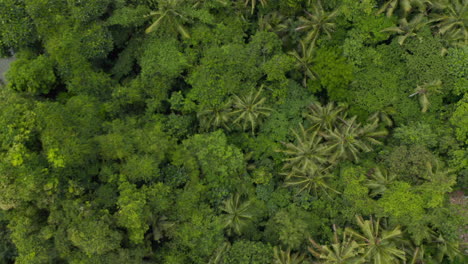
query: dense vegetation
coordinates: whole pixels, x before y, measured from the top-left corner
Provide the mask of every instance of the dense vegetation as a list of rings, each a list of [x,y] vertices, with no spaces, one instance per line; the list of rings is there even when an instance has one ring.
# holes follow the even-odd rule
[[[0,90],[0,263],[38,264],[47,263],[97,264],[114,263],[287,264],[322,263],[333,264],[466,263],[468,214],[464,195],[468,181],[468,0],[43,0],[0,0],[0,54],[7,58],[14,51],[16,59],[7,73],[7,81]]]

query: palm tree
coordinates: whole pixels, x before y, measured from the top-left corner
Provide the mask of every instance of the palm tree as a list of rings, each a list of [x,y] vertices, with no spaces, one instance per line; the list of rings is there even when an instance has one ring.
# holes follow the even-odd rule
[[[460,250],[460,243],[455,239],[449,240],[445,238],[442,234],[434,232],[433,237],[434,238],[432,242],[437,245],[436,246],[437,250],[436,249],[435,259],[439,262],[437,263],[442,263],[442,262],[445,257],[449,259],[451,264],[453,261],[454,263],[457,258],[461,258],[463,255],[461,251]]]
[[[444,190],[441,186],[454,185],[456,182],[456,177],[454,173],[453,169],[443,169],[442,166],[439,161],[436,160],[435,164],[430,163],[432,162],[427,162],[426,164],[427,170],[424,176],[423,175],[424,179],[437,185],[440,186],[440,191],[448,192],[452,190]]]
[[[250,202],[241,202],[241,197],[239,194],[235,194],[225,201],[223,203],[221,210],[226,213],[223,217],[224,227],[228,229],[228,234],[232,234],[233,232],[239,235],[241,234],[244,228],[252,220],[253,216],[249,211],[250,206]]]
[[[309,112],[305,116],[311,123],[313,129],[321,131],[328,129],[333,129],[336,125],[340,118],[344,118],[344,115],[341,115],[345,108],[339,106],[335,106],[333,102],[328,103],[326,106],[322,106],[319,102],[313,102],[308,108]]]
[[[435,9],[446,11],[445,13],[432,12],[431,15],[432,19],[429,21],[436,24],[433,27],[437,29],[437,33],[444,36],[453,46],[463,46],[468,45],[468,0],[452,0],[443,2],[439,1],[435,1],[434,5]]]
[[[374,119],[372,123],[368,123],[358,131],[359,138],[365,143],[372,145],[383,145],[381,144],[383,143],[375,138],[384,137],[388,135],[388,131],[384,128],[380,128],[379,121],[380,120],[375,120]]]
[[[436,80],[429,83],[426,83],[420,86],[418,85],[414,93],[409,96],[410,97],[417,95],[419,96],[419,100],[421,107],[421,112],[426,113],[430,105],[429,96],[432,94],[436,93],[440,93],[440,89],[442,85],[442,83],[440,80]]]
[[[390,107],[387,107],[382,110],[374,112],[368,119],[367,121],[370,122],[375,122],[377,119],[377,122],[382,122],[388,127],[392,127],[393,125],[393,121],[390,115],[396,111],[394,109]]]
[[[294,30],[299,31],[308,31],[305,40],[310,46],[314,46],[318,37],[321,33],[325,33],[331,39],[331,33],[335,30],[336,24],[332,21],[337,17],[339,13],[338,9],[335,10],[329,13],[324,10],[320,0],[318,0],[312,5],[310,13],[306,11],[305,12],[307,16],[305,17],[301,16],[299,19],[301,25]]]
[[[320,260],[322,264],[360,264],[365,262],[365,259],[361,255],[363,252],[363,248],[359,246],[357,242],[353,240],[350,236],[343,231],[343,236],[341,241],[339,240],[335,224],[333,226],[334,234],[333,239],[333,243],[329,246],[324,246],[320,245],[311,238],[308,239],[313,246],[308,248],[309,252],[315,257]]]
[[[298,187],[297,195],[298,194],[304,191],[310,194],[313,190],[315,196],[317,196],[319,191],[322,191],[328,196],[327,190],[337,193],[340,193],[328,185],[328,180],[334,176],[329,172],[328,168],[320,168],[316,169],[314,168],[308,167],[302,170],[294,168],[288,173],[283,173],[286,177],[284,185],[287,187]]]
[[[297,253],[291,254],[290,248],[286,251],[284,251],[278,248],[279,247],[274,247],[274,264],[302,264],[305,258],[305,256],[306,255]]]
[[[389,0],[378,10],[377,14],[380,14],[386,11],[386,14],[389,18],[393,15],[394,11],[398,8],[403,12],[403,16],[406,17],[411,11],[415,6],[420,12],[424,12],[427,8],[427,4],[431,4],[429,0]]]
[[[145,32],[148,34],[156,30],[163,24],[169,27],[178,32],[185,38],[190,38],[190,34],[183,24],[189,20],[182,6],[185,0],[159,0],[158,3],[158,10],[151,12],[145,17],[155,17],[155,21],[148,27],[146,28]]]
[[[251,9],[251,14],[253,14],[258,1],[264,8],[268,3],[268,1],[266,0],[242,0],[240,1],[244,1],[244,6],[247,7],[250,3]]]
[[[318,135],[317,131],[311,132],[310,136],[301,124],[299,133],[293,130],[293,133],[296,139],[296,144],[290,143],[283,143],[286,149],[279,151],[284,153],[290,157],[283,160],[286,162],[284,169],[291,168],[296,168],[300,170],[305,170],[308,168],[316,169],[327,162],[327,153],[325,145],[322,144],[322,138]]]
[[[167,232],[175,225],[175,222],[171,221],[170,222],[166,216],[161,216],[153,215],[150,217],[150,221],[152,238],[154,241],[158,241],[164,237],[165,237]]]
[[[214,3],[212,2],[214,2],[222,6],[226,6],[229,4],[229,0],[193,0],[191,1],[195,3],[193,3],[192,8],[196,8],[203,7],[206,5],[208,5],[208,7]]]
[[[258,27],[260,31],[268,31],[272,32],[277,33],[277,34],[285,31],[288,30],[287,21],[285,17],[279,12],[275,11],[276,12],[268,12],[270,13],[264,15],[260,15],[258,21]]]
[[[372,145],[381,144],[383,143],[374,138],[384,136],[388,133],[384,130],[376,131],[378,127],[378,123],[374,121],[374,123],[361,127],[362,124],[356,123],[356,115],[350,119],[346,120],[342,120],[342,124],[337,126],[333,130],[329,130],[321,135],[327,140],[328,147],[328,151],[332,152],[331,158],[329,159],[332,163],[341,158],[353,159],[355,161],[359,161],[358,155],[359,151],[368,152],[372,150]]]
[[[201,129],[204,131],[208,131],[211,129],[215,129],[221,127],[229,131],[230,129],[229,125],[231,118],[231,113],[232,109],[231,107],[232,103],[229,99],[226,103],[219,106],[215,106],[208,109],[203,110],[197,113],[197,117],[200,121]]]
[[[209,260],[208,264],[221,264],[222,262],[222,258],[225,253],[231,246],[232,245],[228,242],[223,242],[216,250]]]
[[[234,102],[234,111],[231,113],[238,116],[232,123],[242,123],[242,127],[244,131],[250,126],[253,135],[257,124],[263,116],[264,117],[269,116],[272,109],[262,105],[265,103],[266,98],[260,96],[263,88],[263,86],[254,94],[252,91],[249,95],[240,97],[236,95],[233,96]]]
[[[399,22],[398,27],[390,27],[382,30],[382,32],[389,32],[398,34],[397,41],[400,45],[403,45],[406,40],[410,37],[414,37],[417,36],[417,32],[428,23],[424,20],[425,18],[423,14],[417,14],[408,22],[407,18],[406,17],[399,20]]]
[[[345,232],[353,237],[358,241],[359,245],[364,248],[363,257],[371,263],[376,264],[394,264],[401,263],[401,260],[405,261],[405,252],[397,247],[396,240],[402,237],[402,233],[399,226],[396,227],[392,230],[386,230],[381,227],[379,218],[375,222],[372,218],[369,220],[365,220],[360,216],[356,216],[357,223],[361,230],[361,233],[357,232],[350,228],[346,228]]]
[[[314,45],[310,45],[307,49],[304,41],[301,40],[299,41],[300,47],[299,53],[296,50],[290,51],[287,53],[292,56],[296,59],[296,63],[295,67],[301,71],[303,72],[303,78],[302,83],[304,87],[307,87],[307,81],[308,79],[312,80],[316,80],[318,77],[317,73],[312,69],[314,50]]]
[[[366,187],[370,189],[370,194],[368,194],[372,197],[376,197],[383,194],[391,184],[395,181],[397,176],[394,174],[388,172],[387,170],[381,169],[377,167],[377,168],[373,169],[369,175],[368,173],[369,178],[365,184]]]

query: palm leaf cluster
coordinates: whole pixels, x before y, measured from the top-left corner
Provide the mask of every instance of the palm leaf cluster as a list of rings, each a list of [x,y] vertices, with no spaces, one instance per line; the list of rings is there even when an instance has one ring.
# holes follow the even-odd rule
[[[379,168],[374,168],[371,172],[368,176],[369,176],[367,181],[366,181],[365,185],[370,191],[370,196],[374,198],[375,197],[382,196],[392,183],[396,180],[397,176],[396,174],[391,173],[387,170]]]
[[[365,220],[360,216],[356,216],[356,222],[360,229],[360,232],[354,230],[346,227],[345,232],[353,237],[358,243],[360,247],[364,248],[363,257],[372,263],[377,264],[381,264],[386,263],[390,264],[394,263],[396,264],[405,261],[405,252],[399,248],[398,240],[403,235],[401,230],[398,226],[392,229],[386,229],[381,226],[380,219],[374,221],[372,218],[369,220]]]
[[[389,264],[406,263],[406,257],[401,245],[400,240],[403,234],[399,226],[392,229],[387,229],[382,226],[379,219],[375,220],[365,220],[360,216],[356,216],[356,223],[359,228],[359,232],[347,227],[342,234],[341,241],[339,238],[338,231],[334,225],[334,232],[333,243],[330,245],[320,245],[311,238],[309,239],[312,246],[308,248],[310,253],[322,263],[327,264],[358,264],[362,263],[383,264]]]
[[[417,10],[420,12],[424,12],[426,9],[431,3],[431,1],[427,0],[387,0],[381,7],[378,11],[377,14],[384,13],[389,17],[393,15],[395,11],[400,11],[405,18],[412,10]]]
[[[295,138],[294,142],[283,143],[284,149],[278,150],[287,156],[284,160],[285,164],[282,168],[287,172],[283,173],[286,177],[285,182],[285,186],[290,186],[297,187],[300,192],[304,191],[317,193],[318,190],[324,191],[331,190],[335,192],[327,183],[332,176],[330,169],[340,160],[349,159],[347,160],[358,161],[360,152],[368,152],[372,150],[373,146],[382,144],[377,138],[387,135],[387,131],[379,127],[380,119],[378,116],[373,117],[372,122],[364,125],[356,121],[356,117],[347,118],[343,107],[335,106],[332,102],[324,106],[317,102],[311,105],[305,116],[309,122],[310,126],[307,130],[300,124],[299,131],[293,130],[293,134]]]
[[[258,5],[259,4],[263,7],[264,7],[268,4],[268,0],[240,0],[244,2],[244,6],[246,7],[250,6],[251,14],[253,14],[255,9]]]
[[[307,46],[306,42],[300,39],[299,44],[300,48],[297,50],[289,51],[288,54],[294,58],[296,62],[295,64],[295,68],[302,72],[303,77],[302,80],[302,85],[307,88],[308,80],[316,80],[318,77],[318,75],[313,68],[314,60],[314,46],[312,45]]]
[[[182,35],[185,38],[191,38],[190,34],[188,30],[184,25],[186,23],[190,21],[187,11],[184,5],[184,0],[165,0],[163,1],[158,1],[158,7],[156,11],[152,11],[147,17],[154,17],[154,20],[151,25],[147,27],[145,31],[147,34],[152,32],[158,30],[163,24],[168,27]]]
[[[431,13],[430,17],[430,21],[436,34],[443,36],[452,46],[464,46],[468,45],[468,0],[439,0],[434,2],[434,12]]]
[[[272,109],[265,106],[266,98],[261,96],[263,88],[262,86],[258,91],[249,93],[248,95],[240,96],[235,95],[225,103],[219,106],[215,106],[200,111],[197,115],[200,122],[201,131],[207,131],[219,128],[223,128],[228,131],[232,129],[232,125],[237,125],[245,131],[250,130],[254,134],[257,126],[262,119],[270,115]]]
[[[304,254],[296,253],[291,253],[290,249],[284,251],[275,246],[274,251],[274,264],[302,264],[305,259],[305,255]]]
[[[256,127],[257,122],[260,118],[268,116],[273,109],[263,106],[267,98],[261,97],[262,89],[261,87],[255,94],[252,92],[245,96],[240,96],[234,95],[234,102],[233,107],[234,109],[232,113],[233,115],[237,116],[233,122],[241,124],[244,131],[250,128],[253,135]]]
[[[227,230],[229,235],[235,234],[240,235],[252,219],[254,215],[250,211],[250,201],[242,201],[240,194],[235,194],[228,199],[223,202],[221,209],[225,214],[224,214],[222,219],[224,226]]]
[[[429,108],[430,104],[429,97],[434,94],[440,93],[440,89],[442,88],[442,83],[440,80],[436,80],[429,83],[426,83],[422,85],[418,85],[415,90],[414,93],[408,97],[412,97],[418,95],[419,99],[419,102],[421,106],[421,112],[426,113]]]
[[[449,240],[436,231],[429,229],[429,235],[427,243],[417,245],[407,239],[406,235],[399,226],[390,227],[380,218],[375,219],[371,216],[369,220],[365,220],[362,216],[356,216],[356,225],[358,229],[347,227],[344,229],[338,229],[333,225],[334,234],[331,244],[327,245],[321,245],[309,237],[310,245],[307,250],[319,261],[315,263],[330,264],[359,264],[363,263],[376,264],[394,264],[407,263],[411,264],[424,263],[445,263],[444,260],[450,260],[446,263],[465,263],[456,261],[463,259],[463,254],[460,250],[460,244],[458,240]],[[435,250],[428,245],[436,246]]]
[[[296,31],[307,31],[304,40],[310,45],[314,46],[320,34],[325,33],[331,39],[331,34],[335,29],[337,25],[333,22],[339,13],[338,9],[328,12],[324,9],[320,0],[315,1],[311,1],[310,7],[310,11],[305,11],[306,15],[299,18],[300,25],[296,29]]]
[[[296,68],[302,72],[303,76],[302,85],[307,88],[307,80],[316,80],[318,77],[317,73],[314,71],[313,66],[316,42],[318,38],[323,34],[330,38],[336,27],[334,21],[339,14],[339,10],[338,9],[328,12],[324,9],[320,0],[308,1],[309,10],[304,10],[305,16],[300,16],[298,20],[298,25],[294,30],[298,32],[304,32],[304,37],[299,41],[297,51],[296,49],[288,52],[288,54],[295,58],[296,62]]]
[[[333,225],[334,232],[333,241],[332,245],[319,245],[316,241],[311,238],[309,238],[311,245],[308,249],[311,254],[316,258],[322,261],[323,264],[357,264],[364,263],[365,259],[361,256],[365,249],[359,245],[351,236],[344,232],[343,231],[341,241],[339,238],[337,230],[335,225]]]
[[[464,46],[468,44],[468,0],[389,0],[383,4],[377,13],[379,14],[385,12],[387,16],[391,16],[398,12],[400,18],[397,26],[387,28],[382,31],[398,34],[397,40],[399,44],[403,45],[406,39],[418,36],[418,31],[429,24],[432,29],[434,34],[441,36],[450,46]]]

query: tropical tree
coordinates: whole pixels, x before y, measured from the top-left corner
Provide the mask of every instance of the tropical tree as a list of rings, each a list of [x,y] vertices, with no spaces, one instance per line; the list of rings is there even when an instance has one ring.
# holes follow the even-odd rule
[[[224,228],[227,228],[228,232],[230,235],[234,233],[240,235],[245,227],[252,220],[253,216],[249,211],[250,205],[250,201],[244,202],[241,201],[241,197],[239,194],[235,194],[228,199],[224,201],[222,205],[221,210],[226,213],[223,217]]]
[[[331,12],[327,12],[324,10],[320,0],[318,0],[311,4],[311,12],[305,11],[307,16],[303,16],[299,17],[300,26],[296,28],[296,31],[307,31],[306,35],[305,40],[310,46],[315,46],[316,41],[320,34],[325,33],[331,39],[331,33],[335,30],[336,24],[333,22],[338,15],[340,10],[337,9]]]
[[[356,122],[356,116],[355,116],[347,120],[342,120],[342,124],[340,124],[333,129],[328,130],[321,135],[327,140],[328,149],[331,153],[330,162],[334,162],[340,158],[347,158],[358,162],[358,153],[362,151],[364,152],[368,152],[372,150],[372,145],[378,145],[383,144],[375,138],[378,137],[382,137],[388,133],[384,130],[378,130],[378,123],[376,121],[361,128],[361,124]]]
[[[266,98],[260,96],[262,92],[263,85],[255,94],[252,92],[245,96],[241,96],[233,95],[233,105],[234,109],[232,113],[235,116],[237,116],[233,122],[234,123],[242,123],[242,128],[245,132],[249,126],[253,135],[255,130],[255,129],[261,118],[264,117],[269,116],[272,109],[265,106],[264,105]]]
[[[319,136],[317,131],[314,131],[310,134],[306,131],[302,125],[300,125],[299,133],[293,129],[292,131],[296,139],[296,143],[283,143],[285,149],[279,151],[284,153],[289,156],[284,160],[286,163],[283,169],[291,168],[295,168],[301,170],[305,170],[308,168],[317,169],[323,164],[327,162],[327,156],[326,146],[322,142],[322,138]]]
[[[231,120],[232,103],[229,99],[227,102],[219,106],[214,106],[210,108],[201,111],[197,113],[197,116],[200,121],[200,126],[203,131],[208,131],[212,129],[220,128],[221,127],[229,131],[230,129],[229,125]]]
[[[432,182],[437,183],[452,181],[454,182],[454,177],[453,170],[449,169],[443,169],[443,168],[440,162],[440,161],[435,160],[434,164],[430,162],[427,162],[426,165],[427,170],[424,176],[425,179]]]
[[[401,10],[403,14],[404,18],[405,17],[415,8],[417,8],[420,12],[424,12],[426,10],[427,6],[432,1],[426,0],[387,0],[378,11],[377,14],[382,14],[380,13],[386,12],[387,17],[391,17],[396,10]]]
[[[405,252],[397,247],[397,239],[402,238],[402,232],[398,226],[391,230],[387,230],[381,227],[380,218],[374,221],[371,216],[371,220],[365,220],[360,216],[356,216],[357,225],[360,227],[361,232],[358,232],[348,227],[345,230],[345,232],[355,238],[360,246],[364,248],[363,257],[372,264],[393,264],[401,263],[401,261],[405,261]]]
[[[191,0],[193,3],[192,8],[196,8],[204,6],[212,7],[214,3],[216,6],[220,6],[223,7],[228,5],[229,4],[229,0]]]
[[[169,219],[165,216],[161,216],[153,215],[150,217],[151,231],[152,238],[154,241],[158,241],[161,239],[166,236],[166,234],[176,223],[172,221],[168,220]]]
[[[190,20],[183,5],[186,0],[163,0],[158,2],[158,10],[150,12],[151,13],[145,17],[154,17],[155,19],[153,23],[148,27],[146,28],[145,32],[148,34],[156,30],[163,24],[171,29],[176,31],[180,34],[185,38],[189,38],[191,37],[187,29],[183,24],[190,21]]]
[[[443,258],[448,258],[450,261],[450,263],[457,263],[454,261],[463,257],[462,251],[461,253],[460,248],[460,244],[458,240],[454,239],[449,240],[441,234],[439,233],[434,232],[433,235],[433,241],[432,241],[436,246],[436,251],[435,258],[440,264],[445,259]]]
[[[444,36],[449,43],[454,46],[463,46],[468,45],[468,0],[451,0],[449,1],[435,1],[434,5],[435,9],[441,10],[443,13],[435,12],[431,12],[431,18],[430,22],[435,23],[433,27],[437,29],[437,34]]]
[[[365,184],[366,187],[370,189],[370,194],[368,194],[372,197],[376,197],[383,194],[388,188],[396,179],[397,178],[396,174],[393,174],[384,169],[379,168],[377,167],[372,170],[368,176],[369,177],[366,183]]]
[[[442,83],[440,80],[436,80],[429,83],[426,83],[422,85],[418,85],[415,90],[414,93],[409,96],[410,97],[417,95],[419,96],[419,100],[421,107],[421,112],[426,113],[430,105],[430,103],[429,99],[430,95],[437,93],[440,93],[441,85],[442,87]]]
[[[314,192],[313,193],[316,197],[320,191],[324,193],[328,196],[328,190],[336,193],[340,193],[331,187],[328,182],[334,176],[330,172],[328,168],[317,168],[307,167],[304,169],[300,169],[294,168],[288,173],[283,173],[286,177],[284,185],[287,187],[293,187],[297,188],[297,192],[298,194],[304,191],[308,193]]]
[[[382,110],[374,112],[368,119],[367,121],[370,122],[375,122],[375,121],[384,123],[386,127],[392,127],[394,123],[390,115],[396,111],[394,109],[390,107],[387,107]]]
[[[357,264],[364,263],[365,259],[361,255],[364,249],[346,233],[344,231],[341,241],[339,240],[336,227],[337,226],[333,225],[334,234],[333,239],[333,244],[324,246],[320,245],[311,238],[308,239],[313,246],[308,248],[309,252],[316,258],[320,260],[322,264]]]
[[[287,20],[280,12],[276,11],[274,12],[269,12],[268,14],[260,15],[258,21],[258,27],[260,31],[268,31],[272,32],[277,33],[277,34],[285,31],[288,30],[287,21]]]
[[[278,248],[279,247],[274,247],[274,264],[300,264],[304,262],[305,256],[304,254],[295,253],[291,254],[290,248],[286,251],[284,251]]]
[[[208,264],[221,264],[223,256],[226,252],[231,246],[231,244],[230,243],[226,241],[227,242],[223,242],[215,251],[211,257],[208,262]]]
[[[244,1],[244,6],[246,7],[250,5],[251,7],[251,14],[253,14],[255,9],[257,5],[257,2],[259,2],[262,7],[264,7],[268,4],[268,0],[242,0],[240,1]]]
[[[300,39],[299,43],[300,47],[299,52],[295,50],[287,52],[289,55],[293,56],[296,60],[295,68],[299,69],[303,74],[302,85],[307,88],[307,81],[308,79],[312,80],[316,80],[318,77],[317,73],[314,70],[312,66],[313,64],[314,50],[314,46],[310,44],[307,48],[304,41]]]
[[[404,43],[408,38],[417,36],[417,32],[423,27],[427,24],[427,23],[423,14],[417,14],[408,21],[406,17],[400,19],[398,25],[399,26],[391,27],[382,30],[382,32],[386,32],[395,33],[399,35],[397,38],[397,42],[401,45],[405,44]]]
[[[329,129],[333,129],[337,124],[340,119],[344,118],[344,113],[343,115],[344,108],[339,106],[335,106],[334,102],[330,102],[324,106],[318,102],[313,102],[308,108],[309,112],[304,115],[310,121],[311,125],[314,130],[323,131]]]
[[[384,128],[381,128],[379,124],[379,120],[373,120],[373,122],[365,124],[362,128],[360,128],[358,132],[359,136],[360,139],[365,143],[371,145],[383,145],[381,144],[383,143],[375,138],[386,137],[384,136],[388,135],[388,131]]]

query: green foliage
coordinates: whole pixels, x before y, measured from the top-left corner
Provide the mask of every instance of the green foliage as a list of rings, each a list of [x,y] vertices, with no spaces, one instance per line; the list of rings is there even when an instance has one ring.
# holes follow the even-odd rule
[[[187,140],[183,143],[186,148],[196,159],[199,165],[202,178],[204,183],[208,184],[212,189],[211,194],[218,199],[226,196],[235,189],[236,183],[239,183],[241,174],[244,173],[245,165],[243,162],[243,156],[240,150],[236,147],[228,144],[225,134],[221,130],[208,134],[199,134]]]
[[[456,104],[456,108],[450,120],[451,123],[455,126],[455,130],[456,134],[458,140],[465,143],[466,144],[468,144],[468,96],[466,93],[463,98]]]
[[[409,145],[413,144],[428,147],[432,147],[436,146],[437,142],[438,136],[431,128],[431,126],[425,123],[414,123],[407,125],[403,125],[395,129],[394,133],[394,137],[403,143]]]
[[[345,216],[347,221],[351,221],[355,215],[369,215],[376,210],[376,202],[369,197],[369,189],[366,185],[366,172],[363,168],[357,167],[347,166],[342,169],[340,175],[340,179],[342,194],[343,204],[347,206],[340,209],[341,213]]]
[[[448,71],[450,75],[456,78],[454,85],[454,89],[453,91],[456,95],[460,95],[468,92],[468,81],[466,77],[468,74],[468,62],[467,64],[468,58],[468,47],[460,48],[454,49],[456,48],[449,49],[447,56]]]
[[[21,92],[27,92],[33,94],[47,94],[51,90],[53,90],[57,80],[54,70],[54,65],[52,60],[48,57],[44,55],[39,56],[31,59],[27,58],[20,58],[12,63],[11,68],[7,73],[8,87],[11,89]]]
[[[0,260],[4,263],[11,263],[13,262],[15,257],[16,257],[16,249],[10,238],[10,232],[7,228],[7,223],[4,219],[4,215],[1,211],[0,213],[0,225],[1,229],[0,234]]]
[[[106,220],[105,215],[100,218],[92,219],[88,219],[84,221],[77,221],[67,232],[69,239],[73,245],[81,249],[86,254],[89,256],[96,254],[103,254],[116,249],[120,246],[120,242],[122,235],[118,232],[109,228],[109,224]]]
[[[262,65],[270,60],[275,54],[279,52],[281,45],[280,41],[274,33],[266,32],[258,32],[247,45],[237,44],[230,44],[218,47],[214,46],[208,49],[205,53],[199,64],[191,71],[188,81],[193,87],[188,95],[190,99],[197,101],[202,105],[219,105],[232,94],[245,94],[255,87],[264,74],[262,70]]]
[[[4,0],[0,2],[0,55],[12,57],[0,62],[0,75],[6,73],[7,81],[0,85],[0,262],[26,264],[61,263],[79,264],[144,263],[196,264],[251,263],[305,264],[312,261],[327,263],[465,263],[463,233],[466,225],[465,194],[468,176],[467,69],[466,0],[254,0],[98,0]]]
[[[322,89],[326,89],[329,96],[331,98],[334,100],[340,100],[346,97],[346,90],[348,86],[353,79],[353,67],[348,63],[346,61],[345,57],[342,56],[340,51],[333,49],[319,49],[315,58],[317,62],[315,65],[315,70],[319,77],[319,81]]]
[[[77,96],[72,98],[64,105],[56,103],[43,103],[38,106],[38,115],[41,121],[41,135],[40,139],[44,150],[47,154],[50,162],[58,164],[62,167],[74,167],[81,166],[92,163],[96,157],[96,145],[92,138],[101,130],[96,124],[102,121],[102,116],[99,112],[99,106],[94,98],[86,96]],[[75,136],[80,133],[80,137]]]
[[[292,249],[299,249],[310,235],[316,232],[320,224],[319,218],[295,206],[291,206],[277,212],[269,221],[266,228],[266,234],[272,237],[267,238],[270,243],[278,244],[278,240],[284,247]]]
[[[183,70],[189,65],[186,56],[182,53],[176,40],[172,39],[163,40],[155,38],[153,38],[145,44],[148,46],[146,46],[139,62],[141,68],[141,73],[144,78],[153,78],[156,76],[161,76],[169,78],[174,78],[180,75]]]
[[[271,246],[267,244],[261,242],[257,242],[245,240],[239,240],[234,243],[224,255],[223,258],[222,263],[231,264],[265,264],[272,263],[273,255],[273,250]]]
[[[421,221],[424,215],[424,201],[421,196],[420,196],[411,190],[411,185],[407,183],[403,182],[395,182],[383,195],[381,199],[377,203],[380,208],[385,216],[390,216],[398,219],[397,221],[406,225],[416,224],[419,221]]]
[[[223,228],[221,222],[211,211],[211,210],[205,207],[206,208],[199,208],[195,211],[193,211],[188,215],[190,220],[180,224],[174,233],[174,237],[173,244],[177,249],[174,253],[178,254],[182,251],[189,252],[186,256],[187,258],[186,262],[197,263],[206,263],[206,259],[214,252],[224,239],[222,229]]]
[[[435,162],[437,158],[426,148],[422,146],[417,145],[405,146],[396,146],[390,153],[386,153],[384,157],[384,163],[390,171],[409,181],[414,182],[418,182],[420,177],[426,170],[426,166],[427,162]]]
[[[8,0],[0,2],[0,21],[2,21],[0,28],[0,47],[5,48],[7,47],[12,48],[18,48],[27,46],[29,44],[33,43],[37,40],[36,29],[30,16],[28,15],[25,2],[17,0]]]

